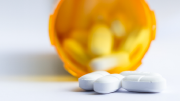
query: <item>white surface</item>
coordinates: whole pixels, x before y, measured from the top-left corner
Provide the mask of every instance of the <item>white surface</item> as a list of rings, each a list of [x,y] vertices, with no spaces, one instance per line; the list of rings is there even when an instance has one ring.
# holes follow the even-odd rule
[[[142,62],[143,63],[138,70],[142,71],[157,72],[163,75],[167,79],[168,85],[168,89],[161,93],[154,94],[144,93],[128,93],[124,91],[119,92],[106,95],[99,95],[93,92],[82,92],[78,87],[78,83],[67,82],[29,82],[25,83],[19,82],[20,83],[4,82],[0,82],[0,101],[97,101],[103,100],[124,101],[171,101],[180,101],[180,83],[179,79],[180,75],[179,73],[180,69],[179,65],[180,49],[179,41],[180,35],[180,9],[180,0],[148,0],[151,8],[155,10],[156,17],[157,21],[157,35],[156,40],[152,43],[150,48],[148,52],[145,56]],[[52,3],[57,0],[0,0],[0,75],[69,75],[63,68],[63,64],[59,59],[53,47],[50,45],[48,33],[48,21],[49,13],[52,9]]]
[[[180,93],[180,86],[179,88],[180,82],[169,77],[168,79],[167,77],[168,85],[168,89],[160,93],[136,93],[128,92],[124,90],[120,90],[117,92],[109,94],[101,95],[103,94],[98,94],[94,92],[85,92],[78,87],[78,83],[76,82],[0,82],[0,92],[1,98],[0,96],[0,101],[103,101],[152,101],[179,101],[180,97],[179,95]]]

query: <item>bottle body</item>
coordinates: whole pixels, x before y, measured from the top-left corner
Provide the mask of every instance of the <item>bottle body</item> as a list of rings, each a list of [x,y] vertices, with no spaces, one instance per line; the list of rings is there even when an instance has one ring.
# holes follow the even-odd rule
[[[96,70],[103,70],[107,71],[111,73],[119,73],[123,71],[129,70],[133,70],[137,69],[140,64],[143,57],[147,51],[152,40],[154,40],[156,27],[154,12],[150,10],[148,6],[144,0],[138,0],[134,1],[130,0],[77,0],[79,1],[71,0],[61,0],[57,6],[54,12],[50,17],[49,25],[49,29],[51,44],[54,45],[60,57],[64,63],[65,69],[73,75],[79,77],[87,73],[92,72]]]

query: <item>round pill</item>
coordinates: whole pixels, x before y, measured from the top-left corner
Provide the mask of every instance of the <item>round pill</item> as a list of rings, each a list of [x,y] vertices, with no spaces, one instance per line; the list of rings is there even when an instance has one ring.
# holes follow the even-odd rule
[[[124,76],[117,74],[111,74],[100,78],[95,81],[93,87],[94,87],[94,91],[98,93],[109,93],[117,91],[121,86],[121,82],[124,77]]]
[[[150,76],[134,75],[129,75],[131,76],[126,76],[122,81],[122,88],[126,89],[127,91],[140,92],[159,92],[163,91],[166,87],[166,81],[163,77],[159,76]]]
[[[87,74],[83,76],[78,79],[79,83],[79,87],[85,90],[93,90],[93,85],[94,81],[101,77],[108,75],[109,75],[109,73],[105,71],[98,71],[94,72]]]
[[[119,73],[124,76],[134,75],[138,75],[151,76],[162,76],[160,74],[151,72],[146,72],[132,71],[126,71]]]

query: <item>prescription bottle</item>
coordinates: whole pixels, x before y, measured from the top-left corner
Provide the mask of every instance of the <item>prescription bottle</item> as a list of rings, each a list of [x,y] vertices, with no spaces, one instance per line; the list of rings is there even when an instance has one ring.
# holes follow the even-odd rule
[[[123,71],[131,70],[135,70],[141,65],[141,61],[148,49],[151,43],[155,38],[156,26],[156,22],[154,13],[149,7],[145,0],[60,0],[58,4],[53,12],[50,16],[49,21],[49,34],[51,43],[55,48],[61,60],[63,61],[65,69],[71,74],[78,77],[90,72],[104,70],[110,73],[119,73]]]

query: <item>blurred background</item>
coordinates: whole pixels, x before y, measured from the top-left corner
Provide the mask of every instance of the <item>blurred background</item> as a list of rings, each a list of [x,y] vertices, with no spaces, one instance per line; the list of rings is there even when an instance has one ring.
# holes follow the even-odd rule
[[[63,69],[63,65],[60,59],[59,59],[53,46],[52,47],[49,40],[48,29],[49,16],[53,10],[55,6],[59,0],[11,0],[3,1],[5,0],[0,0],[0,55],[0,75],[3,76],[22,76],[56,75],[68,75],[68,73]]]
[[[0,0],[0,76],[46,76],[70,76],[70,74],[64,70],[62,61],[59,58],[53,46],[51,46],[48,33],[48,24],[49,16],[53,11],[55,6],[59,0]],[[149,50],[143,59],[142,64],[138,69],[139,71],[143,71],[158,72],[165,76],[168,72],[172,75],[177,75],[179,72],[179,65],[180,47],[179,42],[180,34],[180,0],[146,0],[148,3],[151,9],[155,11],[157,24],[157,30],[156,37],[155,41],[153,41]]]

